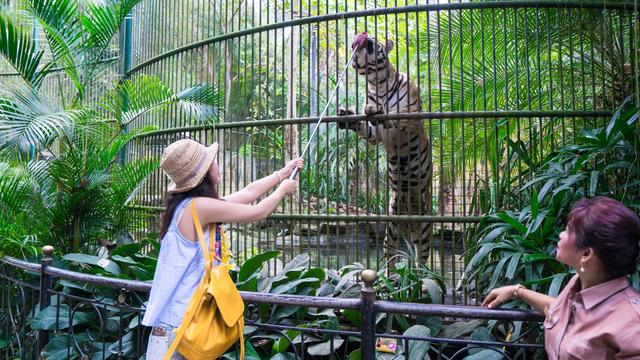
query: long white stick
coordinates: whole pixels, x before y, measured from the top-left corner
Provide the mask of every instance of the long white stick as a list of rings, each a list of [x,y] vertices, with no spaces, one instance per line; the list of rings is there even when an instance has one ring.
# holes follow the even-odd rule
[[[320,124],[330,104],[330,101],[334,96],[336,92],[340,85],[341,81],[353,59],[355,53],[358,49],[357,45],[353,51],[347,63],[337,81],[336,86],[333,91],[331,95],[327,100],[327,102],[323,110],[320,115],[319,119],[312,133],[309,138],[307,143],[300,157],[303,158],[307,151],[312,141],[316,134]],[[290,175],[288,179],[294,179],[298,173],[298,169],[296,167]]]

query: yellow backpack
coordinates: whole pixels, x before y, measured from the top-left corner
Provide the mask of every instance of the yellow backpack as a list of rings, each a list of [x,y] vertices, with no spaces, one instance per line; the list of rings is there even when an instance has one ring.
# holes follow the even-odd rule
[[[205,273],[188,306],[182,323],[176,330],[176,335],[163,360],[169,360],[176,349],[183,356],[189,360],[217,359],[240,338],[240,359],[244,359],[244,321],[243,317],[244,309],[244,303],[228,272],[228,258],[225,240],[221,233],[221,251],[222,259],[218,259],[221,263],[217,266],[212,266],[216,257],[211,237],[208,252],[207,250],[199,218],[195,209],[195,199],[191,203],[191,211],[199,242],[206,260]]]

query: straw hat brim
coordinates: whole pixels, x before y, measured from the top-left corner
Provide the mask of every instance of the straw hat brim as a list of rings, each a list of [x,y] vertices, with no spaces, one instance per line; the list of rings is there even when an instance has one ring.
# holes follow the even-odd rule
[[[182,183],[179,187],[175,182],[171,181],[168,186],[167,191],[170,193],[178,193],[187,191],[195,187],[200,184],[206,175],[209,171],[211,165],[214,160],[217,153],[219,144],[215,142],[209,146],[205,149],[207,156],[201,167],[196,174],[187,181]]]

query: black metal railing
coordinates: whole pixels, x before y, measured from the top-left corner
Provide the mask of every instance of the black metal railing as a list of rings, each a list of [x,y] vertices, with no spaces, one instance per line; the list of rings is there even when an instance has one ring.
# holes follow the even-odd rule
[[[146,295],[151,290],[151,283],[110,278],[72,271],[53,266],[52,247],[44,246],[41,264],[5,257],[0,260],[0,279],[2,287],[2,358],[41,359],[77,359],[139,358],[145,351],[149,329],[141,325]],[[460,339],[452,332],[433,337],[429,332],[411,333],[380,332],[376,322],[382,314],[399,314],[407,318],[425,316],[463,323],[460,319],[478,319],[526,324],[531,329],[538,329],[542,316],[532,311],[488,309],[478,307],[404,303],[377,300],[374,285],[377,274],[370,269],[361,273],[362,286],[359,298],[339,298],[241,292],[246,308],[247,339],[252,350],[280,338],[280,350],[285,349],[295,358],[300,358],[327,355],[323,358],[347,358],[349,352],[359,351],[362,359],[376,359],[376,341],[382,338],[395,339],[399,351],[406,358],[412,358],[420,342],[428,344],[421,349],[443,359],[461,359],[481,349],[499,353],[505,358],[529,358],[533,352],[542,350],[542,345],[527,340],[526,332],[517,339],[491,340],[474,338]],[[361,326],[349,327],[337,321],[331,326],[323,326],[321,321],[282,322],[271,323],[260,320],[259,311],[263,306],[279,307],[289,309],[334,309],[329,313],[340,316],[346,310],[354,311],[361,317]]]

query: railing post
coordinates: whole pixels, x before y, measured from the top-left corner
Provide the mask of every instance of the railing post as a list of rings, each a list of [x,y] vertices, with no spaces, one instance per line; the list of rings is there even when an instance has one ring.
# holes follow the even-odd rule
[[[371,270],[364,270],[361,274],[361,278],[364,284],[361,290],[361,313],[362,317],[361,340],[361,354],[363,360],[371,360],[375,358],[375,322],[376,314],[374,304],[376,297],[375,290],[373,286],[377,277],[376,271]]]
[[[52,264],[53,246],[47,245],[42,248],[43,256],[41,262],[40,287],[40,293],[39,306],[40,312],[51,304],[51,295],[50,291],[52,287],[52,279],[51,275],[46,274],[46,268]],[[38,352],[41,353],[48,341],[48,330],[38,330]]]

